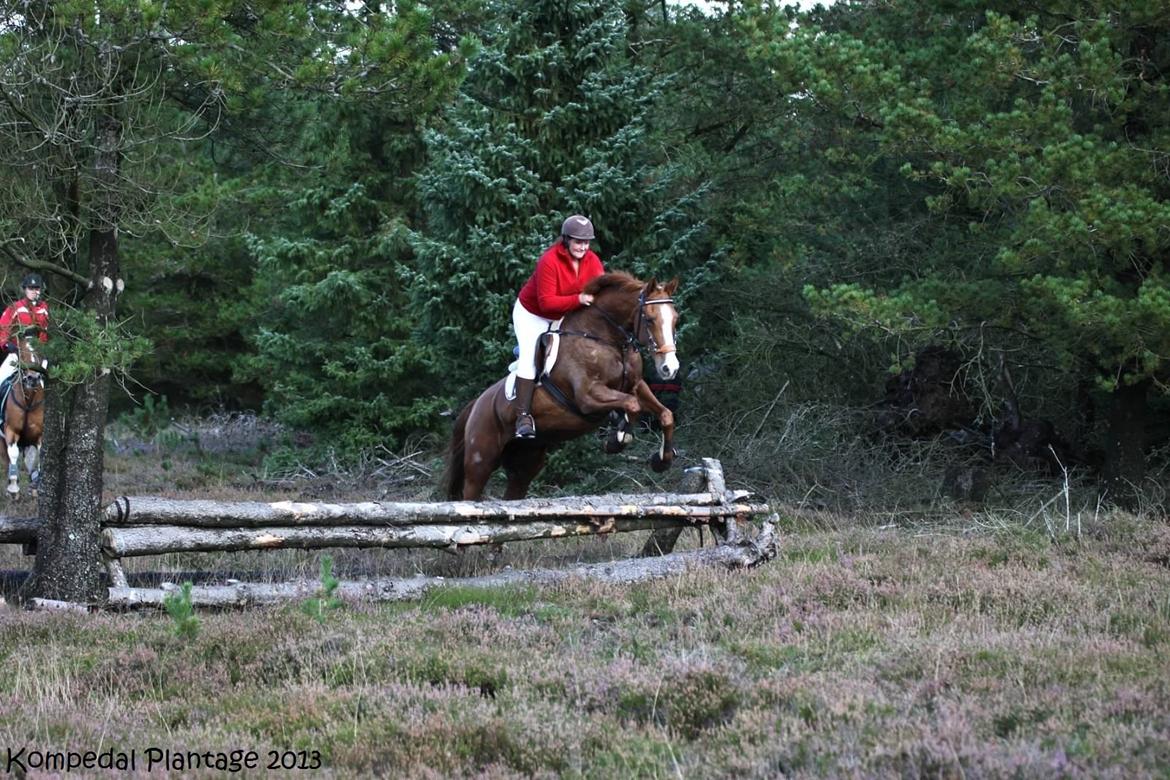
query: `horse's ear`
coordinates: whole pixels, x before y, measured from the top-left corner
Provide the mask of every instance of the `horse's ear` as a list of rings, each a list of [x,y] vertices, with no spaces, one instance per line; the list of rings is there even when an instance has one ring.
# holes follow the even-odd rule
[[[673,296],[677,289],[679,284],[679,280],[677,277],[669,281],[665,286],[665,291],[668,296]]]
[[[644,292],[648,293],[655,289],[658,285],[656,277],[652,277],[645,283],[643,290]]]

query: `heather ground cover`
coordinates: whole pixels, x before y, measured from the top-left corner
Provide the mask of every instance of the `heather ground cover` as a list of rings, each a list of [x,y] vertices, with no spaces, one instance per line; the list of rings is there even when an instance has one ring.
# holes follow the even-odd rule
[[[550,588],[477,591],[454,587],[416,604],[345,606],[316,621],[294,606],[200,615],[198,636],[180,639],[168,618],[158,614],[45,615],[10,611],[0,618],[0,748],[235,750],[321,751],[322,773],[346,776],[914,776],[1161,777],[1170,763],[1170,581],[1166,526],[1118,515],[1078,542],[1055,543],[1032,534],[923,534],[895,529],[789,533],[780,559],[755,571],[733,574],[705,571],[629,589],[581,583]]]
[[[0,770],[13,752],[134,750],[143,775],[147,750],[257,752],[262,773],[271,755],[320,766],[299,773],[313,776],[642,777],[1164,777],[1170,759],[1170,527],[1152,513],[1086,512],[1065,530],[1054,518],[1018,522],[958,509],[951,517],[859,526],[866,518],[789,513],[778,559],[747,573],[696,570],[678,578],[625,588],[580,581],[553,587],[477,590],[454,584],[420,601],[390,605],[352,604],[307,615],[302,604],[224,612],[197,611],[198,632],[181,637],[172,618],[160,613],[44,614],[0,608]],[[204,456],[113,450],[108,463],[111,487],[211,493],[233,498],[377,491],[368,473],[345,482],[315,474],[275,476],[255,472],[255,460],[203,446]],[[456,575],[627,555],[642,541],[632,538],[509,545],[502,554],[335,552],[340,576],[413,573]],[[290,552],[228,556],[177,556],[143,561],[131,570],[246,572],[253,576],[313,576],[319,556]],[[423,491],[416,467],[385,456],[381,488],[404,496]],[[4,569],[27,565],[12,547],[0,550]],[[215,769],[183,774],[219,777]]]

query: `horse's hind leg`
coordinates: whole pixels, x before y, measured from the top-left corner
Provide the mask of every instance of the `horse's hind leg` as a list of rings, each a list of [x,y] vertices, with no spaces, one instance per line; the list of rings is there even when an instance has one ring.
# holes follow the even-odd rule
[[[29,474],[30,479],[31,495],[36,498],[39,487],[39,445],[29,445],[25,447],[25,453],[24,457],[26,469]]]
[[[504,495],[504,500],[515,500],[524,498],[527,494],[530,484],[545,464],[546,454],[546,448],[517,443],[513,445],[514,451],[506,463],[507,484]]]

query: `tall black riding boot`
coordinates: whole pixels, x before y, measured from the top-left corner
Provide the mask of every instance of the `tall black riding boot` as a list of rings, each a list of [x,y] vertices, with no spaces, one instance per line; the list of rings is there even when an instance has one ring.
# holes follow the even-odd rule
[[[517,412],[515,431],[515,438],[532,439],[536,434],[535,423],[530,411],[535,385],[535,380],[519,378],[516,379],[516,397],[514,402]]]

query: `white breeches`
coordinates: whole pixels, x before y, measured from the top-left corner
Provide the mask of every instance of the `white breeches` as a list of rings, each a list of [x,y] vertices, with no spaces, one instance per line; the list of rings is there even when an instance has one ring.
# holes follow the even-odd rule
[[[8,354],[0,365],[0,383],[16,371],[18,364],[18,356],[15,354]]]
[[[527,379],[535,379],[536,375],[535,360],[539,336],[547,330],[552,321],[536,315],[525,309],[517,298],[514,305],[512,315],[514,330],[520,354],[517,360],[517,367],[516,374],[518,378]]]

